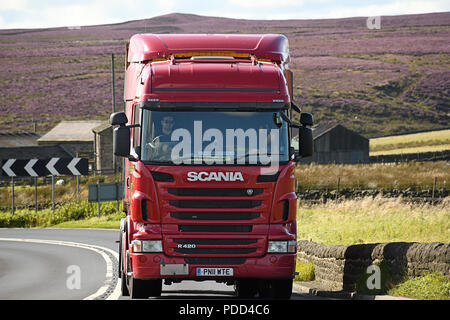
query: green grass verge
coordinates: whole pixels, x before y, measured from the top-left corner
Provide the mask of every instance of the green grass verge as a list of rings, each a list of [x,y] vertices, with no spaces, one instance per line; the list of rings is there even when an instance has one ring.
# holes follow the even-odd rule
[[[22,209],[15,211],[14,215],[9,212],[0,211],[0,227],[5,228],[28,228],[35,227],[40,228],[51,227],[100,228],[118,228],[121,218],[126,216],[124,213],[116,211],[116,202],[106,202],[101,204],[101,208],[100,217],[98,217],[97,206],[86,201],[77,202],[73,201],[60,206],[56,207],[54,211],[51,209],[38,210],[36,213],[34,210]]]
[[[387,294],[394,296],[400,296],[417,299],[430,300],[450,300],[450,279],[439,273],[435,272],[406,280],[388,291]]]
[[[369,289],[367,283],[375,284],[373,280],[369,278],[372,276],[365,273],[361,275],[355,285],[355,291],[360,294],[379,295],[387,295],[405,297],[414,299],[431,300],[450,300],[450,278],[445,276],[438,272],[430,272],[421,276],[410,278],[406,277],[404,280],[398,281],[393,280],[390,275],[389,270],[385,262],[383,261],[380,263],[376,264],[380,269],[381,274],[379,281],[379,288]]]
[[[327,203],[308,206],[303,206],[298,209],[297,223],[298,239],[311,240],[318,243],[333,245],[348,245],[366,243],[405,242],[441,242],[446,243],[450,242],[450,235],[448,231],[450,227],[450,197],[445,198],[440,205],[410,203],[398,198],[391,199],[378,197],[374,199],[367,198],[337,202],[332,201]]]
[[[368,198],[338,202],[333,201],[321,204],[300,207],[298,211],[298,238],[309,240],[328,245],[348,245],[364,243],[407,242],[450,242],[450,236],[448,232],[450,228],[450,198],[446,198],[440,205],[409,203],[401,199],[389,199],[378,197],[374,199]],[[450,279],[438,273],[432,273],[419,277],[405,280],[398,283],[392,280],[386,267],[382,261],[379,265],[381,272],[382,283],[380,289],[368,289],[366,285],[369,275],[363,273],[355,285],[355,291],[364,294],[385,294],[420,299],[450,300]],[[296,271],[300,273],[299,278],[309,274],[314,274],[313,266],[305,266],[298,262]]]
[[[294,281],[312,281],[315,279],[314,268],[313,264],[311,263],[303,263],[298,260],[297,259],[296,268],[296,272],[299,274],[295,276]]]
[[[125,217],[125,214],[120,213],[116,213],[105,216],[97,217],[93,217],[88,219],[80,220],[73,220],[60,223],[53,226],[57,228],[93,228],[116,229],[120,229],[120,220]]]

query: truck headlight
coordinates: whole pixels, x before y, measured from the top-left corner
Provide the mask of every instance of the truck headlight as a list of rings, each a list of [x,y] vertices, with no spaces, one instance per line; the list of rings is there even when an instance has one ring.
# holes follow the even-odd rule
[[[296,241],[294,240],[290,240],[288,241],[269,241],[268,248],[268,253],[296,253]]]
[[[133,252],[162,252],[162,241],[160,240],[133,240],[132,242]]]

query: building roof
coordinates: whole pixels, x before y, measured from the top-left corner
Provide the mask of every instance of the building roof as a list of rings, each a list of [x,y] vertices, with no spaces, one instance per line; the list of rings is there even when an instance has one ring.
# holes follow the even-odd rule
[[[355,135],[357,135],[361,137],[362,138],[367,140],[367,138],[352,130],[339,123],[322,123],[324,124],[319,124],[312,127],[313,138],[314,140],[331,131],[337,127],[341,127]]]
[[[326,133],[330,131],[339,125],[340,124],[332,123],[327,123],[323,124],[318,124],[312,127],[313,139],[315,139]]]
[[[93,128],[92,131],[95,133],[100,133],[112,127],[112,125],[107,122],[105,122]]]
[[[4,148],[0,148],[0,158],[3,159],[46,159],[55,157],[62,158],[69,158],[73,156],[59,146],[31,146],[29,147],[22,147]]]
[[[104,122],[100,120],[91,120],[87,121],[63,121],[61,122],[38,140],[38,142],[89,142],[94,140],[94,135],[92,129],[98,126]]]
[[[0,148],[19,147],[37,146],[38,145],[37,141],[41,136],[40,134],[36,133],[28,132],[24,132],[26,133],[0,133]]]

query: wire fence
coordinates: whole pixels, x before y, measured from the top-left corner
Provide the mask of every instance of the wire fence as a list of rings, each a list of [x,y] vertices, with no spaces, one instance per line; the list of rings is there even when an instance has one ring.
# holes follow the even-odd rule
[[[340,176],[337,180],[336,188],[315,188],[304,189],[299,186],[297,188],[296,193],[299,199],[303,201],[318,203],[325,203],[331,200],[350,200],[368,197],[374,198],[379,196],[386,198],[401,198],[409,200],[407,201],[420,202],[440,203],[445,198],[450,196],[450,191],[447,187],[446,180],[442,183],[438,183],[438,178],[434,177],[432,186],[429,188],[418,187],[398,188],[364,188],[346,187],[342,188],[340,184]]]

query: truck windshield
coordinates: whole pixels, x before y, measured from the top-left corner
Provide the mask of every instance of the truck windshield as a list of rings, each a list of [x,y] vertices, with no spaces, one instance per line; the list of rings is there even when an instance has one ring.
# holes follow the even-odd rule
[[[271,111],[245,112],[207,112],[203,111],[193,112],[183,112],[151,111],[143,108],[142,129],[141,158],[144,162],[177,164],[210,165],[219,164],[230,165],[234,164],[241,165],[272,165],[276,162],[285,162],[289,160],[288,128],[286,122],[282,120],[278,112]]]

